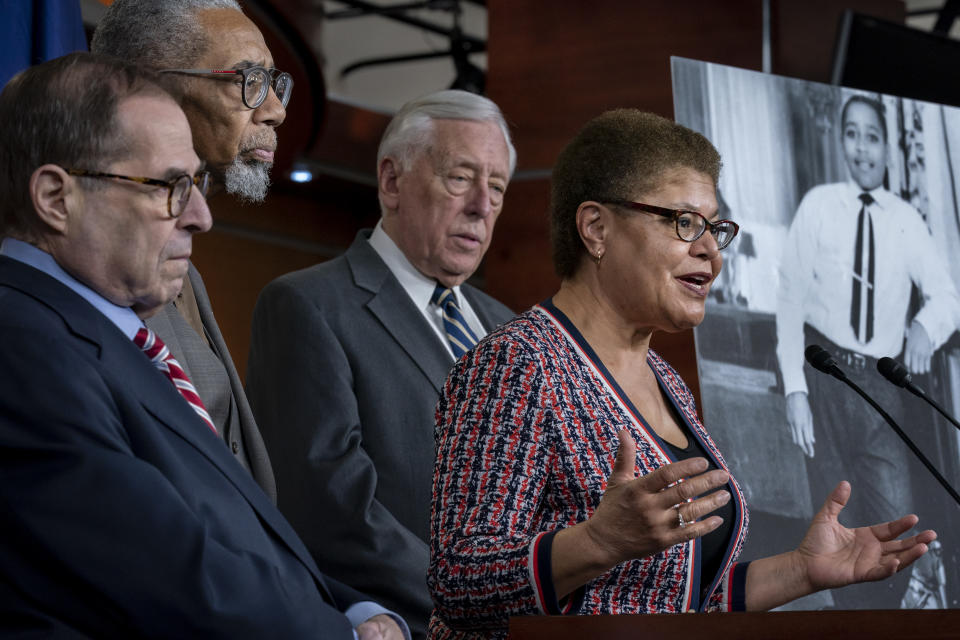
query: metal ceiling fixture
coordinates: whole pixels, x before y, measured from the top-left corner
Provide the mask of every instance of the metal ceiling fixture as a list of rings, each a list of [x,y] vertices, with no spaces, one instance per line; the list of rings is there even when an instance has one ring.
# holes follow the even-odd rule
[[[376,15],[443,36],[449,40],[450,48],[445,50],[364,59],[346,66],[339,72],[341,78],[355,71],[368,67],[448,57],[452,58],[456,72],[456,76],[450,88],[461,89],[482,95],[485,88],[485,72],[469,61],[469,54],[486,52],[486,41],[464,33],[461,26],[462,9],[460,0],[427,0],[383,6],[360,0],[336,0],[349,8],[324,12],[324,18],[328,20],[345,19]],[[408,15],[408,11],[425,10],[450,12],[454,26],[448,27]],[[485,0],[466,0],[480,6],[486,6]]]

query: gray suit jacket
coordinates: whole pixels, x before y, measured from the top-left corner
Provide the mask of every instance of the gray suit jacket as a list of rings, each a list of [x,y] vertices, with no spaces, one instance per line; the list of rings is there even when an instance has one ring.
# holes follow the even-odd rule
[[[238,417],[238,428],[228,430],[221,435],[237,460],[250,471],[256,481],[274,503],[277,497],[276,484],[267,451],[246,397],[243,386],[215,318],[205,286],[199,273],[191,262],[188,275],[193,288],[201,320],[209,343],[209,347],[200,340],[195,331],[183,318],[172,303],[167,305],[145,323],[158,334],[198,388],[198,392],[210,409],[212,404],[205,398],[205,388],[213,382],[199,376],[202,358],[215,358],[224,367]],[[216,424],[223,424],[225,416],[213,415]],[[223,380],[222,376],[211,380]]]
[[[364,592],[406,619],[415,637],[423,637],[432,604],[424,581],[429,559],[428,535],[434,453],[434,411],[441,387],[454,361],[404,290],[368,242],[369,230],[364,230],[342,257],[273,280],[261,293],[254,314],[247,383],[249,398],[276,469],[280,508],[300,534],[323,571]],[[508,308],[471,286],[460,287],[487,330],[494,328],[514,315]]]

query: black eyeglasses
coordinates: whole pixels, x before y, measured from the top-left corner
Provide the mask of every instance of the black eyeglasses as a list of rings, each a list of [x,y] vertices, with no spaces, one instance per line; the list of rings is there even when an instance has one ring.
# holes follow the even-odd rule
[[[737,235],[739,230],[739,225],[731,220],[720,220],[716,222],[711,222],[698,212],[692,211],[678,210],[625,200],[607,199],[601,202],[673,219],[675,223],[677,237],[686,242],[693,242],[699,239],[708,228],[717,243],[718,250],[724,250]]]
[[[255,109],[261,106],[266,99],[271,86],[285,109],[292,94],[293,80],[290,74],[273,68],[255,66],[242,69],[164,69],[160,73],[178,73],[192,75],[209,75],[217,77],[240,74],[243,82],[242,100],[245,106],[251,109]]]
[[[168,212],[171,218],[177,218],[183,213],[190,198],[192,186],[196,186],[201,195],[206,197],[210,184],[210,171],[199,171],[194,177],[184,173],[171,180],[167,181],[144,177],[134,177],[102,172],[66,168],[67,173],[74,176],[104,179],[121,179],[147,185],[164,187],[168,189]]]

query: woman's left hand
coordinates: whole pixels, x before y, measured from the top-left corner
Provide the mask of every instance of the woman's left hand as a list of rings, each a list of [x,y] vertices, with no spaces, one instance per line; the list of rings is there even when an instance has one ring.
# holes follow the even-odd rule
[[[902,539],[896,539],[919,522],[917,516],[911,514],[891,522],[851,529],[839,524],[838,517],[850,497],[852,487],[844,480],[832,492],[813,520],[799,547],[793,551],[750,562],[746,578],[746,608],[750,611],[765,611],[817,591],[862,582],[882,580],[905,568],[927,552],[929,543],[936,539],[936,533],[930,530]]]
[[[930,530],[902,539],[897,538],[917,524],[918,517],[911,514],[894,521],[851,529],[842,526],[837,519],[851,495],[851,485],[844,480],[833,490],[821,509],[815,516],[804,538],[795,553],[803,567],[811,592],[861,582],[882,580],[907,567],[929,550],[927,545],[936,538],[936,533]]]

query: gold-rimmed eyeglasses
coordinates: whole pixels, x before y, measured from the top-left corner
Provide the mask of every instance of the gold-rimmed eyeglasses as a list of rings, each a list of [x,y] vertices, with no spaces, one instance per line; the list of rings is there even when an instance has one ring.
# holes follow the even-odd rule
[[[110,173],[71,168],[63,169],[70,175],[74,176],[101,179],[119,179],[152,186],[164,187],[168,189],[168,212],[171,218],[177,218],[183,213],[190,198],[192,187],[196,186],[202,196],[206,197],[210,184],[210,171],[200,171],[195,175],[182,174],[168,181],[153,178],[128,176]]]

